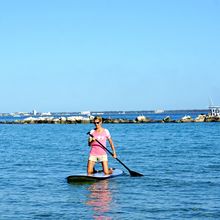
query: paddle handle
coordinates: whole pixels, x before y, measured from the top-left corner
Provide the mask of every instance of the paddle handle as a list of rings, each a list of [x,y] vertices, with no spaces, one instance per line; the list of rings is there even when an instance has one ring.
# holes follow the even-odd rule
[[[100,142],[96,139],[94,140],[101,145],[109,154],[111,154],[112,157],[115,155],[108,149]],[[120,163],[130,172],[130,169],[121,161],[116,157],[115,159]],[[94,137],[90,132],[86,133],[93,138],[94,138]]]

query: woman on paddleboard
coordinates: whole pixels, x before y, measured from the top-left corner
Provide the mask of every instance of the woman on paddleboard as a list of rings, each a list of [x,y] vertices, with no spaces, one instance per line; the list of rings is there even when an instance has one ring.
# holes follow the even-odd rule
[[[103,145],[106,147],[106,140],[108,140],[110,145],[113,152],[113,157],[115,158],[117,157],[116,154],[115,148],[113,142],[111,138],[110,132],[106,129],[102,127],[102,118],[97,116],[94,119],[94,121],[95,129],[91,130],[90,133],[93,137],[94,138],[90,137],[88,141],[88,144],[91,148],[88,161],[87,168],[87,173],[89,174],[93,174],[93,169],[96,162],[101,162],[102,164],[103,170],[106,175],[111,174],[113,170],[109,170],[108,165],[108,160],[106,150],[95,140],[97,140]]]

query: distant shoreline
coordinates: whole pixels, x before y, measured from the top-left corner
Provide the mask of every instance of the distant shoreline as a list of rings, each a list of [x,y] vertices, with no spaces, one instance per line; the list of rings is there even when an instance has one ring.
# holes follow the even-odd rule
[[[103,116],[103,121],[104,123],[121,124],[126,124],[131,123],[135,124],[146,123],[183,123],[196,122],[194,123],[203,122],[220,122],[220,116],[213,116],[209,114],[205,114],[201,113],[194,118],[188,114],[178,119],[174,119],[171,117],[166,114],[168,113],[160,114],[162,116],[163,114],[163,119],[153,119],[148,116],[144,116],[142,111],[142,114],[139,114],[136,118],[130,119],[127,117],[122,118],[120,114],[117,115],[120,116],[116,118],[108,117],[106,119],[106,113],[104,118]],[[0,124],[86,124],[93,123],[94,117],[93,115],[88,116],[76,115],[75,116],[63,117],[64,116],[56,117],[28,117],[21,119],[14,120],[8,121],[0,121]],[[126,116],[129,116],[128,112]],[[195,111],[192,112],[195,113]]]
[[[126,110],[128,111],[121,110],[113,111],[109,110],[111,111],[90,111],[91,116],[92,115],[107,114],[156,114],[158,113],[155,113],[155,110]],[[173,114],[184,113],[186,112],[189,113],[200,113],[209,112],[209,109],[184,109],[180,110],[162,110],[164,111],[158,114]],[[7,116],[17,115],[24,116],[29,116],[33,115],[33,113],[27,112],[14,112],[12,113],[0,113],[1,118],[2,117]],[[53,115],[79,115],[82,113],[78,111],[74,111],[72,112],[50,112],[52,116]],[[39,112],[37,115],[44,114]]]

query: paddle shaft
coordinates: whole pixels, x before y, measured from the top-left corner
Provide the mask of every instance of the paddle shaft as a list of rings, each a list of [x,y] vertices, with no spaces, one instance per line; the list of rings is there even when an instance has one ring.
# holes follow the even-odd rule
[[[94,140],[101,145],[107,152],[108,150],[109,155],[110,153],[113,158],[114,154],[108,149],[100,142],[96,139]],[[116,157],[115,159],[120,163],[130,172],[132,172],[125,164]],[[86,134],[88,134],[93,138],[95,137],[89,132]]]

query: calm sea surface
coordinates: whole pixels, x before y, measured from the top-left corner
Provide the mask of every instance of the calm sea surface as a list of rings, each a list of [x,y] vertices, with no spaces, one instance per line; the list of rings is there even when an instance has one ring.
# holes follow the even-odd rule
[[[144,174],[144,177],[130,177],[128,172],[115,160],[109,157],[110,166],[125,170],[126,175],[110,180],[97,182],[92,184],[73,185],[66,183],[66,177],[75,173],[85,172],[89,150],[86,132],[92,128],[93,124],[54,125],[44,124],[32,125],[0,125],[0,213],[0,219],[4,220],[19,219],[99,219],[220,219],[220,123],[195,123],[173,124],[108,124],[104,126],[110,130],[117,150],[118,158],[126,164],[130,169]]]

